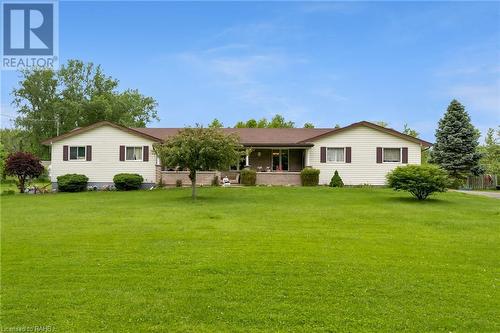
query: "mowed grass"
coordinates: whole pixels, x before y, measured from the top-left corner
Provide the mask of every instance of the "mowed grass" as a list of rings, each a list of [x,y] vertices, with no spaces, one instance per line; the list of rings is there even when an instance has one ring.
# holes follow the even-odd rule
[[[48,326],[58,332],[176,332],[331,331],[496,332],[500,331],[500,200],[455,193],[440,194],[425,202],[419,202],[404,194],[385,189],[274,188],[202,188],[198,202],[191,202],[189,188],[132,192],[110,192],[2,197],[2,305],[2,328]]]

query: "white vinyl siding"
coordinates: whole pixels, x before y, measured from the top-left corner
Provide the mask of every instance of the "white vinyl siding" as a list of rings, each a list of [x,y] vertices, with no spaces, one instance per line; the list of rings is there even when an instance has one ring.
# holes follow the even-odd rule
[[[308,149],[306,155],[306,160],[309,166],[320,170],[320,184],[328,184],[336,169],[346,185],[360,185],[364,184],[377,185],[384,185],[386,182],[386,174],[397,166],[402,165],[400,156],[400,162],[382,163],[376,163],[376,155],[377,147],[397,148],[408,147],[408,164],[420,164],[421,152],[421,148],[419,144],[371,128],[360,126],[327,136],[320,138],[313,142],[314,146]],[[351,163],[333,163],[329,162],[325,163],[320,162],[320,147],[351,147]]]
[[[70,173],[84,174],[89,178],[89,182],[107,182],[112,183],[114,174],[121,173],[136,173],[142,175],[145,183],[156,183],[156,178],[155,171],[156,157],[152,149],[153,141],[118,129],[110,126],[103,126],[88,131],[81,134],[72,136],[52,144],[51,153],[51,169],[50,173],[52,182],[56,182],[58,176]],[[71,160],[67,161],[63,161],[63,145],[71,147],[75,146],[84,147],[88,145],[92,146],[92,160],[85,163],[75,163]],[[140,147],[141,151],[140,160],[142,160],[142,146],[149,146],[150,157],[148,162],[140,161],[120,161],[120,146],[133,147]]]

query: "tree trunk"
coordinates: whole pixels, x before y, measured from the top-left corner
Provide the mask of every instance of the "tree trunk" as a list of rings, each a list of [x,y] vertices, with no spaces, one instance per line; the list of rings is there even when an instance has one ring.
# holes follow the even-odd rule
[[[194,171],[190,173],[190,176],[192,184],[192,200],[196,200],[196,171]]]
[[[19,183],[18,186],[20,193],[24,193],[25,187],[25,180],[24,178],[20,178],[18,179]]]

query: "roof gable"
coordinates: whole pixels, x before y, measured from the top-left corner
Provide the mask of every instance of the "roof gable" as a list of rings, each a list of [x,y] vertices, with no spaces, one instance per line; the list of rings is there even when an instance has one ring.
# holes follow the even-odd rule
[[[132,128],[127,127],[120,125],[107,121],[102,121],[90,125],[85,127],[75,129],[58,136],[40,142],[45,145],[49,145],[55,142],[61,141],[66,138],[81,134],[97,128],[105,126],[109,126],[123,131],[128,133],[148,139],[154,141],[162,141],[156,137],[143,133]]]
[[[419,144],[426,147],[431,147],[432,143],[426,141],[400,132],[395,130],[391,128],[384,127],[370,122],[365,121],[361,121],[344,127],[333,129],[326,133],[321,134],[317,136],[312,137],[308,139],[309,142],[313,142],[317,140],[326,136],[332,135],[349,130],[355,128],[364,126],[381,132],[401,138],[405,140]]]

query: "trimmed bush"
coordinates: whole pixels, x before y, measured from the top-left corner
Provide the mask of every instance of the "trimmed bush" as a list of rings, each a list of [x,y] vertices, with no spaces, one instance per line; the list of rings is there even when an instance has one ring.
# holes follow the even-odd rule
[[[121,174],[117,174],[113,177],[113,181],[117,190],[127,191],[130,190],[138,190],[143,182],[143,178],[142,176],[138,174],[120,173]]]
[[[2,196],[13,195],[15,194],[15,191],[13,190],[4,190],[1,194]]]
[[[211,185],[214,186],[220,186],[219,177],[220,176],[215,175],[213,179],[212,180]]]
[[[177,179],[176,182],[176,187],[182,187],[183,185],[182,179]]]
[[[408,165],[398,167],[389,173],[387,175],[388,186],[397,191],[401,190],[409,192],[419,200],[424,200],[430,195],[435,192],[445,192],[447,187],[450,185],[450,180],[446,171],[434,165]]]
[[[343,187],[344,185],[344,184],[337,170],[336,169],[333,176],[331,179],[329,186],[332,187]]]
[[[248,169],[244,169],[240,171],[240,180],[241,184],[248,186],[255,186],[256,182],[256,171],[254,170]]]
[[[301,171],[300,177],[301,175],[301,182],[302,186],[317,186],[319,183],[319,178],[320,170],[312,168],[306,168]]]
[[[66,175],[58,176],[57,179],[58,187],[58,191],[63,192],[81,192],[87,190],[88,177],[84,175],[78,174],[64,174]]]

